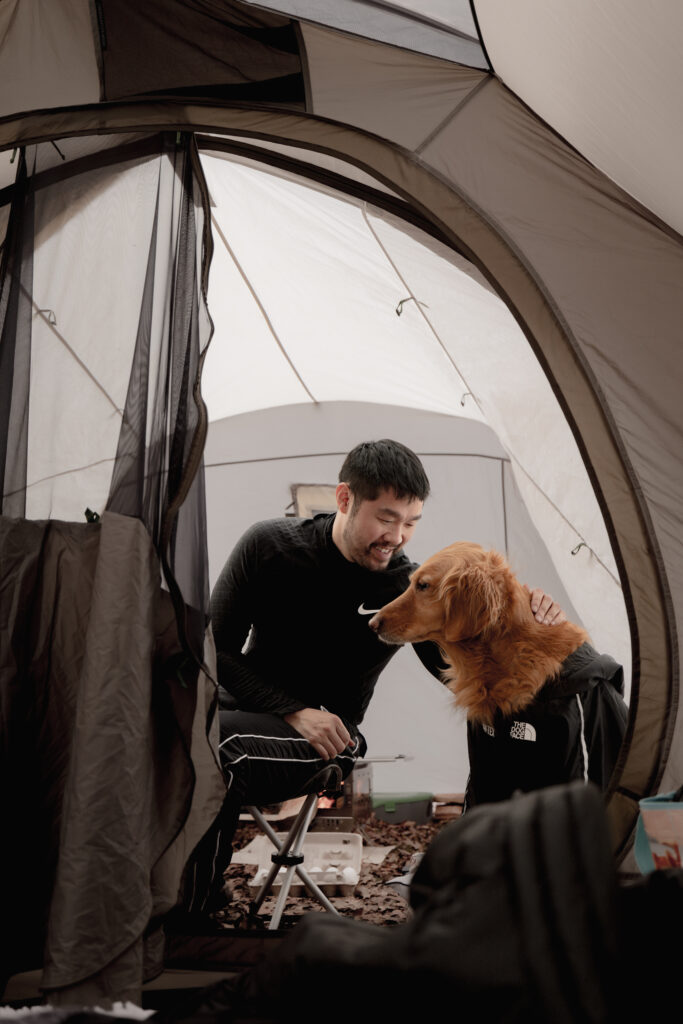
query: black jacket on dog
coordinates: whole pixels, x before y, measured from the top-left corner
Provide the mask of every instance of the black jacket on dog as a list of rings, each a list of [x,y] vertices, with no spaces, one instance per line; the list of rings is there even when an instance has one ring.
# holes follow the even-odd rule
[[[592,781],[602,789],[606,788],[618,755],[627,722],[627,709],[623,699],[623,670],[610,656],[598,654],[587,642],[566,658],[558,677],[547,682],[528,706],[515,715],[507,717],[497,713],[492,726],[468,723],[470,774],[467,790],[466,806],[508,799],[517,791],[527,792],[576,780]]]

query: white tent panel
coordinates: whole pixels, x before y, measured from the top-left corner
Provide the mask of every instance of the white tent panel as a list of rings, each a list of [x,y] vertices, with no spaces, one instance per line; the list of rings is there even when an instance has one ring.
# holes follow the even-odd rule
[[[76,176],[55,190],[38,191],[36,201],[43,227],[36,238],[33,273],[34,324],[29,421],[27,516],[81,519],[86,505],[100,512],[106,501],[121,423],[137,330],[158,177],[158,163],[150,160],[133,166],[91,172],[86,179]],[[109,273],[102,275],[100,256],[103,251],[109,256]],[[86,470],[82,480],[76,484],[79,469]],[[106,344],[93,344],[93,338],[106,339]],[[89,409],[86,428],[82,409]],[[87,313],[82,302],[87,295]]]
[[[683,136],[681,127],[683,4],[670,2],[644,4],[641,0],[572,0],[544,0],[543,4],[533,0],[476,0],[476,13],[494,70],[501,80],[599,169],[677,230],[683,233],[683,208],[680,201]]]
[[[267,318],[274,349],[277,337],[314,401],[352,400],[382,402],[449,413],[461,410],[460,401],[467,387],[435,339],[415,301],[406,302],[398,316],[397,304],[411,296],[370,228],[363,206],[283,176],[224,159],[205,157],[204,165],[214,205],[213,218],[242,272],[262,316]],[[230,379],[233,346],[244,350],[237,403],[230,408],[228,393],[219,396],[220,384],[211,385],[211,396],[221,404],[209,406],[211,418],[274,404],[262,385],[265,350],[260,342],[252,350],[248,335],[239,336],[232,321],[231,296],[215,268],[211,271],[209,303],[216,330],[206,374],[214,382]],[[479,410],[471,403],[461,413],[480,419]],[[265,339],[265,329],[260,327],[258,336]]]
[[[225,243],[215,209],[212,213],[215,246],[211,269],[210,310],[215,330],[206,358],[202,382],[202,393],[212,419],[249,411],[260,404],[268,407],[309,400],[309,396],[278,344],[274,330],[260,305],[251,285],[244,277]]]
[[[65,346],[56,330],[39,318],[33,336],[31,379],[33,415],[29,417],[29,433],[27,513],[32,518],[81,518],[86,505],[101,510],[108,491],[116,445],[121,426],[121,413],[109,402],[92,377]],[[98,409],[98,416],[83,426],[83,408]],[[98,492],[91,491],[94,479],[102,489]],[[101,456],[104,451],[112,454],[104,463]],[[50,423],[49,431],[42,430],[42,423]],[[41,395],[39,407],[33,395]],[[82,477],[77,470],[86,470]]]

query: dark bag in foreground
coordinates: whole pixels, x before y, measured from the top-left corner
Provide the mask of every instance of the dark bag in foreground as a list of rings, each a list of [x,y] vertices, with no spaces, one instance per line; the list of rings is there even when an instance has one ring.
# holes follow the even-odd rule
[[[422,1018],[428,1008],[444,1002],[468,1020],[506,1022],[601,1022],[610,1019],[610,995],[616,967],[616,881],[601,795],[595,787],[576,784],[539,791],[505,803],[478,808],[444,830],[427,851],[414,880],[411,900],[415,913],[409,922],[392,930],[320,914],[308,915],[273,955],[243,978],[237,992],[226,992],[226,1009],[236,1020],[256,1018],[277,1021],[341,1021],[349,1018],[361,997],[364,1019],[403,1021]]]

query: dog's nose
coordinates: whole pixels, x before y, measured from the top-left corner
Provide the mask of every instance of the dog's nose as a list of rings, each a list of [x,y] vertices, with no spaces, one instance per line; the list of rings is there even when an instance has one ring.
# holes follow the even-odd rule
[[[378,632],[380,628],[381,624],[381,620],[380,616],[376,613],[369,621],[368,625],[373,631]]]

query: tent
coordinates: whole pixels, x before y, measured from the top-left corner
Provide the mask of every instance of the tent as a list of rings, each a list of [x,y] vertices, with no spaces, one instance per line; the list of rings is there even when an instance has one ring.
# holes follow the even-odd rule
[[[175,611],[174,650],[198,670],[184,674],[190,693],[211,666],[203,619],[210,580],[202,457],[209,411],[227,432],[232,454],[211,455],[215,463],[323,452],[311,441],[332,402],[408,407],[412,415],[450,419],[455,439],[464,421],[493,428],[519,493],[575,611],[601,647],[621,657],[628,629],[632,670],[629,730],[607,799],[616,853],[623,857],[629,846],[640,796],[681,782],[677,625],[681,611],[679,332],[683,259],[678,181],[683,146],[676,130],[683,80],[675,52],[683,15],[673,3],[645,11],[636,1],[575,4],[357,0],[242,3],[230,0],[179,0],[136,5],[128,0],[8,0],[0,11],[0,148],[6,153],[0,223],[6,226],[0,311],[0,462],[9,549],[32,594],[23,556],[41,566],[51,542],[60,539],[52,564],[66,568],[71,533],[51,525],[66,520],[91,540],[87,576],[113,632],[110,650],[122,650],[126,585],[140,595],[163,572],[162,603]],[[255,456],[247,417],[269,409],[271,448]],[[140,521],[145,571],[138,583],[123,557]],[[93,679],[121,669],[120,659],[96,660],[91,635],[82,660]],[[27,642],[26,606],[14,601],[7,636]],[[82,981],[61,961],[47,986],[64,991]],[[283,450],[283,431],[294,415],[306,448]],[[168,848],[188,807],[184,804],[160,846]],[[80,694],[80,659],[64,658]],[[110,568],[126,574],[119,590],[109,580]],[[85,508],[103,515],[100,523],[83,523]],[[2,556],[8,592],[18,590]],[[114,939],[98,964],[107,969]],[[115,616],[105,600],[119,593]]]

